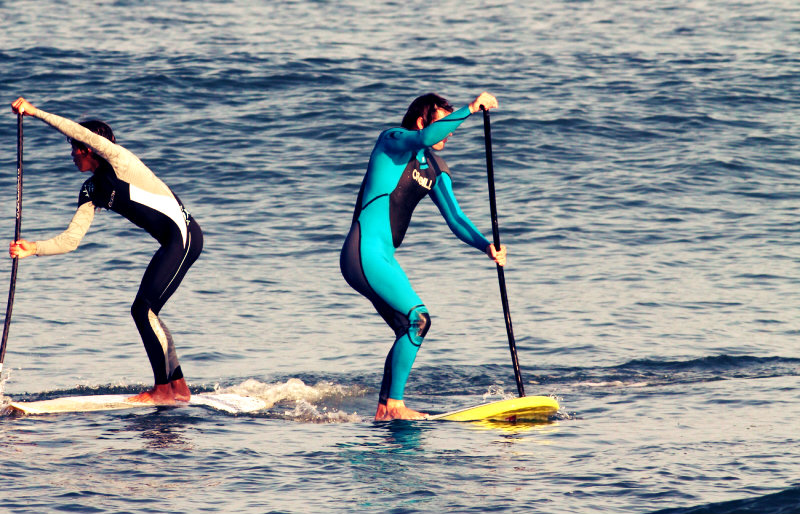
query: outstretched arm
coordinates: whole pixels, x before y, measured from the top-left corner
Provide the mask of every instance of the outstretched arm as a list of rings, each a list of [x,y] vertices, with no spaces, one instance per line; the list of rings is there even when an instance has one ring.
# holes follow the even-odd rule
[[[119,178],[151,193],[169,197],[173,195],[169,189],[139,158],[121,145],[114,143],[71,120],[49,113],[37,108],[21,97],[12,103],[12,110],[16,113],[36,117],[44,121],[69,138],[79,141],[89,147],[109,163]]]
[[[130,154],[127,150],[73,121],[54,114],[48,113],[34,106],[21,97],[12,103],[12,109],[15,113],[38,118],[51,126],[66,136],[89,146],[114,167],[115,161],[119,161],[123,154]],[[130,157],[125,155],[125,159]]]
[[[79,206],[67,229],[59,235],[47,240],[34,242],[23,240],[11,242],[9,246],[9,253],[12,258],[24,258],[33,255],[53,255],[66,253],[76,250],[89,228],[94,218],[94,206],[90,201]]]
[[[390,129],[383,133],[382,137],[385,148],[388,153],[402,153],[419,150],[432,146],[451,135],[456,129],[472,112],[469,106],[465,106],[419,130],[407,130],[403,128],[396,128]]]
[[[469,115],[478,111],[483,107],[488,110],[498,107],[497,98],[484,91],[469,104],[438,120],[425,127],[421,126],[422,121],[417,121],[421,130],[409,130],[402,128],[389,129],[382,134],[381,141],[388,153],[402,153],[419,150],[432,146],[450,136],[456,129]]]

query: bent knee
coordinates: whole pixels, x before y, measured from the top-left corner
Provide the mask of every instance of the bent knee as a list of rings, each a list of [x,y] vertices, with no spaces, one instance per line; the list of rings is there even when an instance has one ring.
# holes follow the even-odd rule
[[[420,346],[430,327],[431,323],[431,319],[426,307],[424,305],[413,308],[409,315],[409,329],[408,334],[410,339],[416,346]]]
[[[142,298],[137,297],[131,306],[130,312],[134,320],[141,319],[147,319],[150,311],[151,311],[151,306],[150,302]]]

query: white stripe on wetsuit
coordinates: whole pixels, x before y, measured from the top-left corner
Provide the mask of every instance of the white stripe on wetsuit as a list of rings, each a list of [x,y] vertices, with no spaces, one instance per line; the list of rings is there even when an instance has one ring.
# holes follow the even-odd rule
[[[182,240],[185,248],[187,245],[187,224],[183,211],[172,195],[168,197],[148,192],[132,184],[129,184],[130,197],[131,201],[147,206],[163,214],[171,219],[178,227],[182,235]]]

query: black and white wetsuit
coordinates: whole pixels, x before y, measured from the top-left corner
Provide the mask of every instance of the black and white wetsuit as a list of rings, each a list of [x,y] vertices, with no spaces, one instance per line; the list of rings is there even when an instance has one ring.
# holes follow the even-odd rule
[[[75,250],[91,225],[96,209],[103,208],[115,211],[146,231],[161,244],[147,268],[130,311],[141,336],[154,373],[156,384],[164,384],[183,377],[171,335],[158,315],[162,307],[178,287],[186,273],[202,252],[203,238],[201,229],[176,196],[161,180],[130,151],[70,120],[39,110],[36,116],[70,138],[85,144],[109,163],[101,165],[83,185],[80,191],[77,210],[67,230],[52,239],[36,242],[36,255],[49,255],[65,253]]]

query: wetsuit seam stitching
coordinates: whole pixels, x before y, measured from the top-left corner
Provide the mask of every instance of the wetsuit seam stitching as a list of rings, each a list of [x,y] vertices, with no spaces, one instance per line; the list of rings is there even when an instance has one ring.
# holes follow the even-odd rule
[[[378,199],[384,196],[390,196],[390,194],[388,193],[383,193],[373,198],[368,202],[361,207],[361,209],[362,213],[364,209],[365,209],[372,203]]]
[[[187,231],[187,239],[186,250],[184,255],[180,262],[179,266],[167,285],[159,296],[160,300],[169,289],[171,285],[179,274],[190,252],[191,248],[191,233]]]

